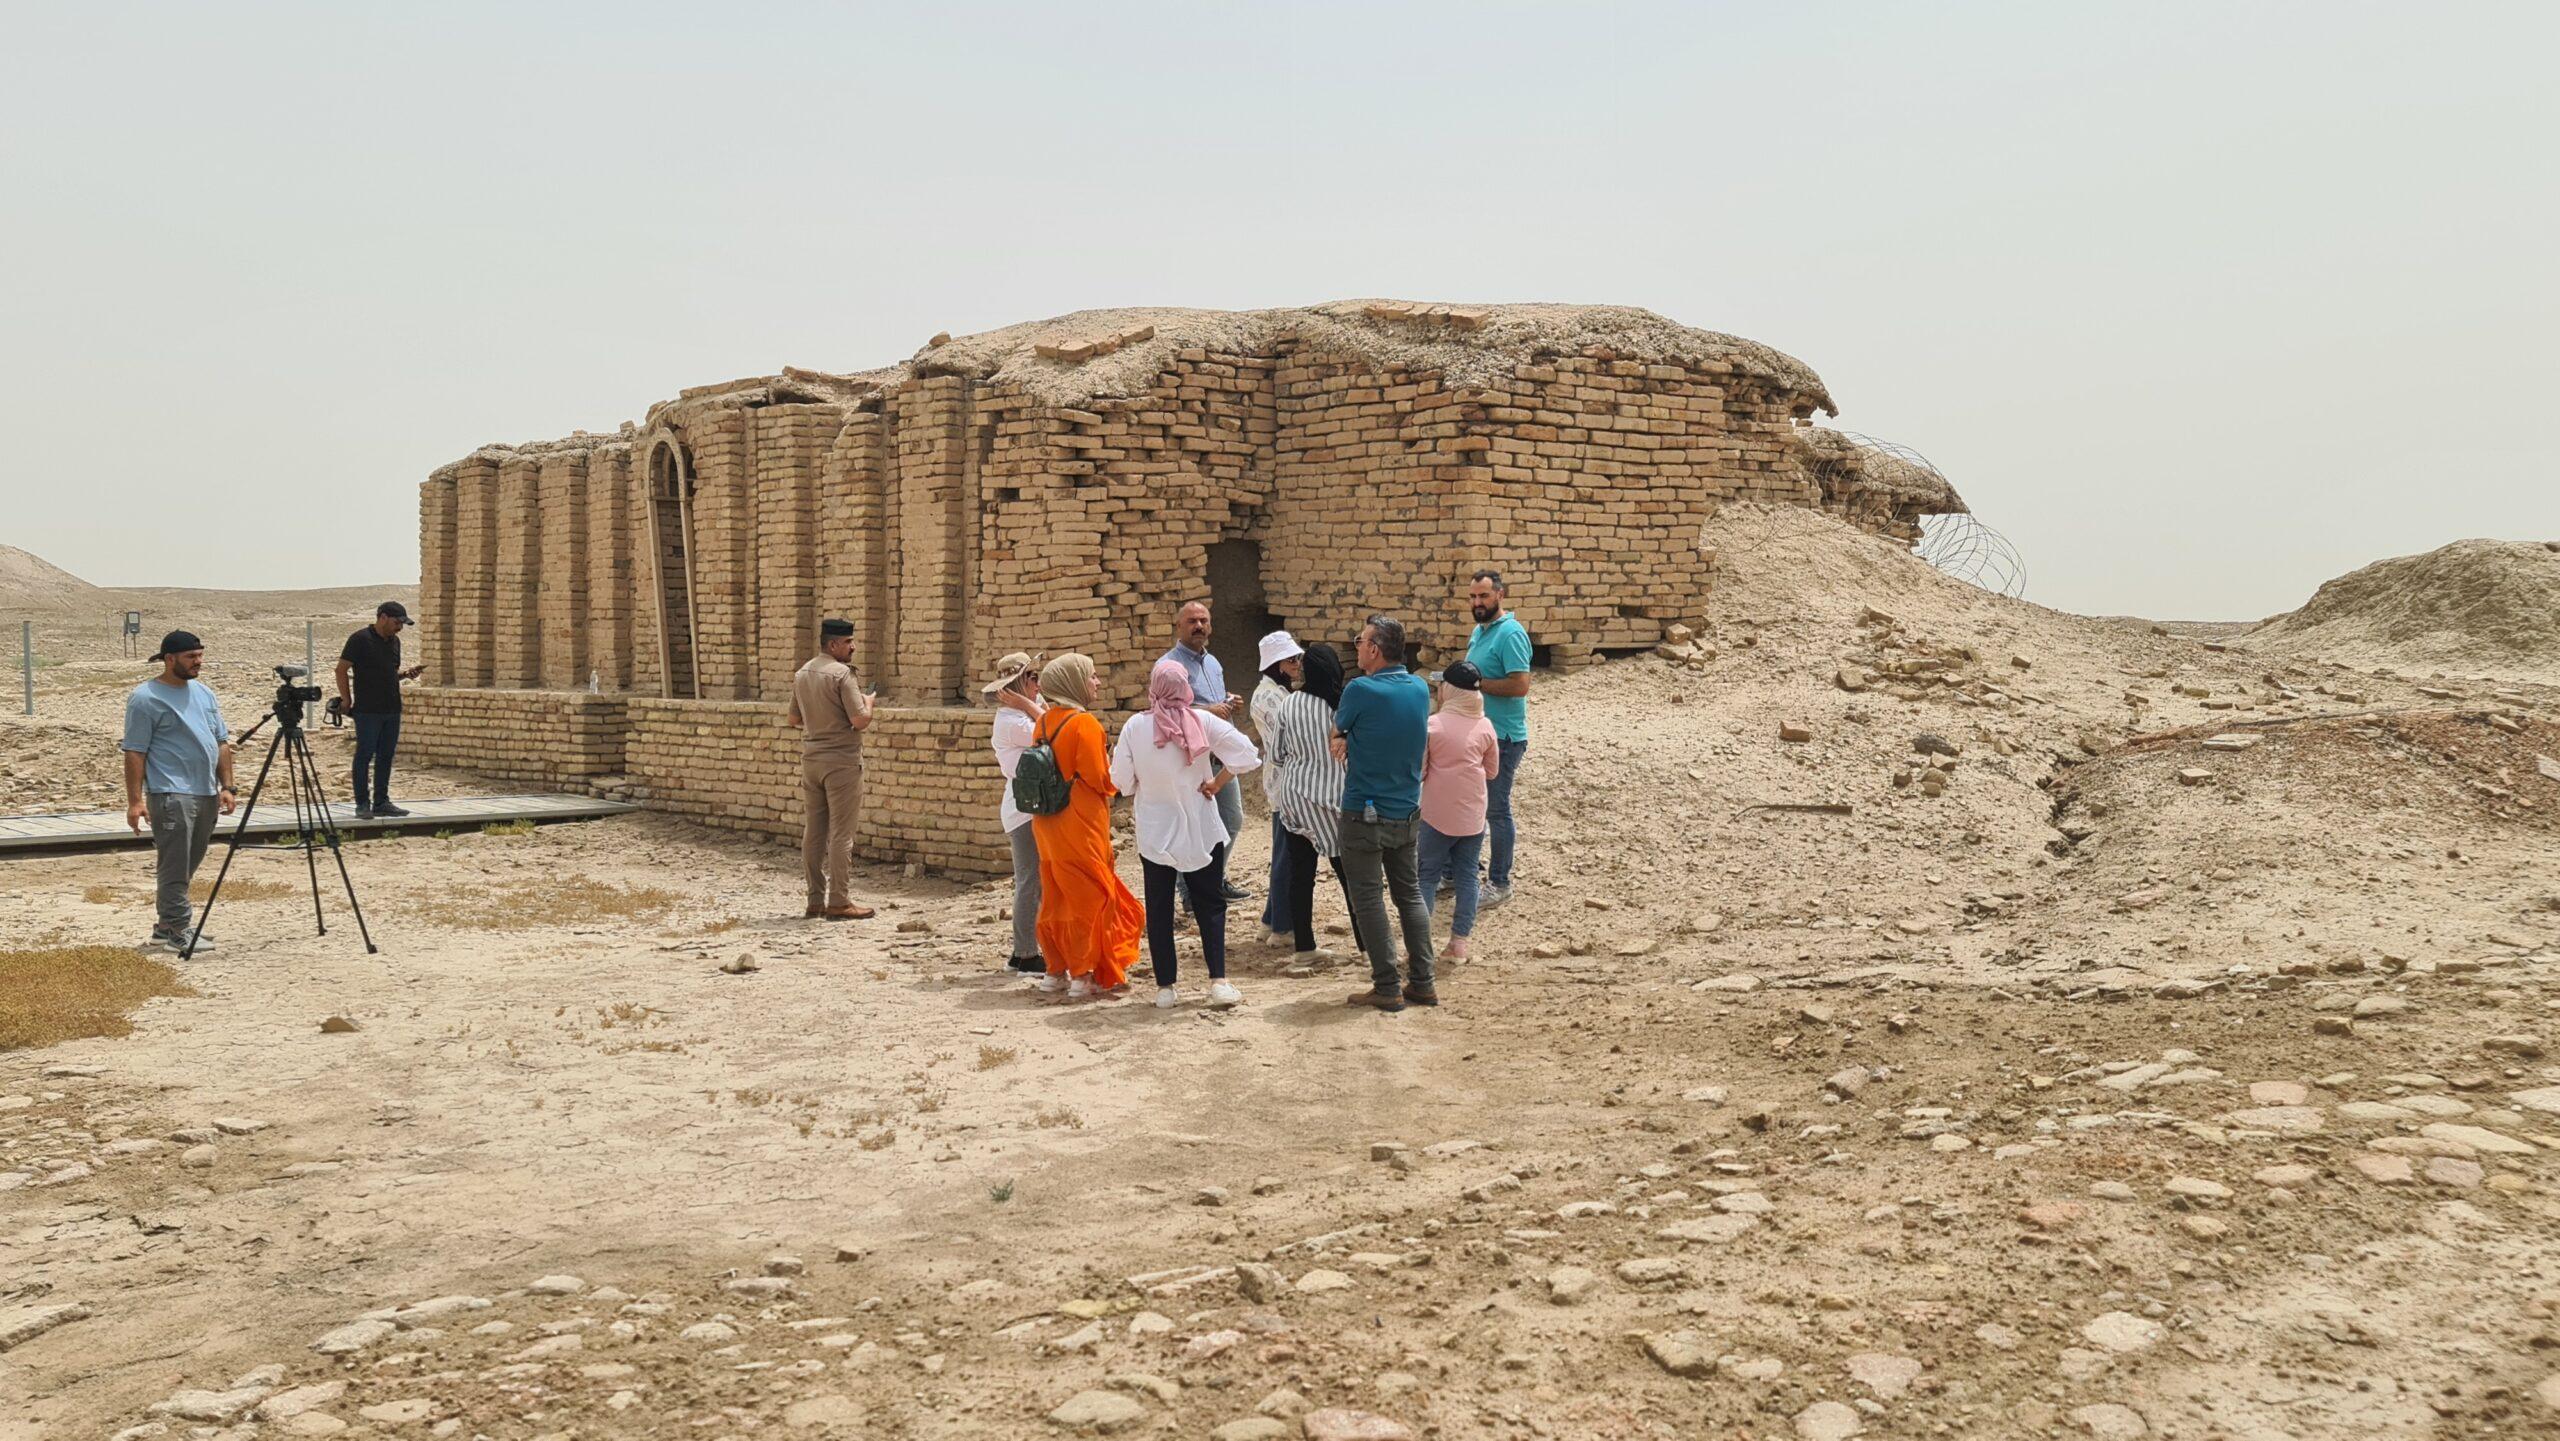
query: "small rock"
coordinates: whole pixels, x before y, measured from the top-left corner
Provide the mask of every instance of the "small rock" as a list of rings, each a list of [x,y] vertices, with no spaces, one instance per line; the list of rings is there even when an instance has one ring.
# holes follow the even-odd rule
[[[2229,1199],[2233,1194],[2227,1186],[2207,1179],[2191,1177],[2172,1177],[2163,1187],[2169,1194],[2195,1201],[2216,1201]]]
[[[1284,1421],[1269,1416],[1252,1416],[1232,1420],[1217,1427],[1210,1433],[1212,1441],[1279,1441],[1291,1435],[1292,1428]]]
[[[1225,1207],[1231,1199],[1231,1193],[1224,1188],[1216,1186],[1201,1187],[1195,1194],[1194,1205],[1213,1207]]]
[[[1711,1374],[1715,1368],[1716,1352],[1696,1331],[1680,1330],[1648,1336],[1643,1344],[1647,1357],[1665,1371],[1676,1376],[1695,1378]]]
[[[575,1276],[562,1274],[541,1277],[530,1283],[526,1288],[530,1294],[552,1296],[566,1296],[575,1295],[586,1290],[586,1282]]]
[[[1923,1372],[1923,1365],[1915,1359],[1885,1353],[1870,1352],[1851,1355],[1844,1364],[1853,1381],[1865,1386],[1882,1400],[1893,1400],[1904,1394]]]
[[[1306,1412],[1300,1419],[1305,1441],[1410,1441],[1413,1432],[1400,1423],[1373,1413],[1345,1408],[1328,1408]]]
[[[1048,1419],[1054,1424],[1074,1430],[1113,1435],[1146,1419],[1147,1411],[1142,1404],[1127,1394],[1105,1390],[1089,1390],[1076,1394],[1050,1413]]]
[[[1351,1288],[1355,1283],[1351,1277],[1339,1271],[1318,1268],[1304,1273],[1295,1284],[1295,1289],[1302,1294],[1318,1294]]]
[[[2122,1354],[2145,1350],[2158,1343],[2165,1334],[2165,1329],[2157,1322],[2123,1311],[2112,1311],[2097,1317],[2082,1327],[2081,1333],[2084,1338],[2107,1351]]]
[[[1798,722],[1782,722],[1779,727],[1779,737],[1783,742],[1796,743],[1809,742],[1813,737],[1813,733],[1809,726]]]
[[[228,1422],[265,1397],[271,1388],[263,1385],[254,1385],[220,1392],[200,1389],[182,1390],[148,1408],[155,1414],[172,1416],[179,1419],[212,1423]]]
[[[344,1015],[332,1015],[323,1019],[319,1024],[320,1032],[326,1034],[340,1034],[357,1032],[362,1029],[360,1023]]]
[[[1793,1428],[1800,1441],[1846,1441],[1863,1433],[1863,1422],[1858,1412],[1844,1403],[1826,1400],[1816,1402],[1797,1412],[1793,1419]]]
[[[359,1408],[358,1414],[368,1420],[390,1425],[409,1424],[429,1419],[435,1412],[435,1402],[425,1398],[408,1398]]]
[[[783,1414],[784,1423],[792,1429],[801,1430],[859,1427],[865,1416],[860,1406],[848,1396],[830,1393],[795,1400],[786,1407]]]
[[[1562,1266],[1550,1272],[1547,1278],[1549,1301],[1557,1305],[1577,1305],[1588,1299],[1600,1288],[1600,1278],[1590,1270],[1576,1266]]]
[[[2129,1408],[2115,1403],[2098,1403],[2077,1408],[2070,1413],[2072,1420],[2100,1441],[2135,1441],[2147,1433],[2147,1427],[2141,1416]]]
[[[194,1145],[180,1154],[179,1163],[188,1169],[211,1169],[216,1163],[219,1155],[215,1146],[208,1144]]]
[[[282,1422],[333,1403],[343,1395],[347,1387],[345,1381],[330,1381],[323,1383],[292,1388],[267,1397],[256,1408],[256,1416],[262,1420]]]
[[[2303,1164],[2282,1164],[2263,1168],[2253,1174],[2253,1179],[2264,1185],[2291,1190],[2301,1190],[2316,1181],[2318,1173],[2314,1167]]]
[[[310,1349],[322,1355],[344,1355],[362,1351],[395,1334],[398,1328],[392,1321],[376,1319],[356,1321],[336,1328],[324,1334],[311,1345]]]

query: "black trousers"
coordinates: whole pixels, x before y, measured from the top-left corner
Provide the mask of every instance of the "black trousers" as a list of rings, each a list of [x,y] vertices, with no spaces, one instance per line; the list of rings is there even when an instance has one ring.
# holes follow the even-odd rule
[[[1204,961],[1212,981],[1225,977],[1225,926],[1227,907],[1222,885],[1226,847],[1218,847],[1210,863],[1197,870],[1185,872],[1142,858],[1145,914],[1151,961],[1156,983],[1161,987],[1174,985],[1178,974],[1174,929],[1174,902],[1177,884],[1188,899],[1200,931]]]
[[[1312,911],[1317,854],[1311,841],[1294,833],[1287,833],[1288,877],[1290,891],[1289,914],[1294,932],[1295,949],[1301,953],[1316,950]],[[1338,886],[1343,887],[1348,908],[1348,893],[1341,860],[1337,856],[1327,858]],[[1355,948],[1359,946],[1359,918],[1355,910],[1351,914]]]

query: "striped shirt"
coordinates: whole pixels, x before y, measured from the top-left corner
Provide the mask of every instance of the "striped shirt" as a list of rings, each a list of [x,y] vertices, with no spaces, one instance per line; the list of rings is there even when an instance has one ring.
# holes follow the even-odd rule
[[[1289,687],[1265,676],[1257,686],[1251,698],[1249,711],[1257,741],[1267,754],[1277,731],[1279,710],[1293,692]],[[1267,801],[1275,801],[1276,770],[1266,765],[1262,784]]]
[[[1290,694],[1278,709],[1275,733],[1265,738],[1273,810],[1287,831],[1309,841],[1320,855],[1332,857],[1340,854],[1339,830],[1345,774],[1344,764],[1334,759],[1329,746],[1334,732],[1334,709],[1318,697],[1302,691]]]

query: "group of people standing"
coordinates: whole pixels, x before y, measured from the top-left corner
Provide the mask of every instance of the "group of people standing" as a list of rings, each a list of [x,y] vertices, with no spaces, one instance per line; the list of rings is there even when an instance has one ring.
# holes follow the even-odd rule
[[[1320,868],[1332,871],[1372,979],[1350,1004],[1389,1011],[1437,1003],[1436,962],[1466,958],[1478,912],[1509,900],[1517,847],[1511,792],[1528,750],[1527,701],[1534,650],[1498,572],[1480,570],[1467,587],[1473,625],[1465,658],[1428,680],[1409,669],[1402,622],[1375,614],[1362,626],[1350,666],[1329,646],[1275,631],[1259,639],[1260,680],[1250,700],[1228,690],[1206,603],[1188,602],[1175,615],[1175,643],[1151,668],[1145,706],[1111,735],[1098,712],[1097,668],[1087,655],[1004,655],[982,690],[996,705],[990,739],[1006,785],[997,816],[1011,843],[1013,892],[1011,968],[1038,976],[1037,991],[1062,1002],[1125,996],[1144,939],[1160,1008],[1180,1005],[1176,911],[1193,916],[1213,1008],[1239,1005],[1243,996],[1227,975],[1229,903],[1250,897],[1226,872],[1244,823],[1240,778],[1258,769],[1273,818],[1269,897],[1259,920],[1266,937],[1302,956],[1319,956],[1313,910]],[[860,778],[860,738],[876,707],[851,670],[852,625],[832,618],[821,625],[821,651],[794,676],[789,720],[803,731],[804,856],[810,917],[861,919],[873,913],[848,895]],[[1111,803],[1128,797],[1145,896],[1134,895],[1117,874]],[[1032,754],[1052,786],[1038,807],[1026,807],[1015,779]],[[1447,951],[1432,945],[1432,905],[1444,880],[1454,897]]]
[[[1270,893],[1259,922],[1267,937],[1303,956],[1318,956],[1313,909],[1320,860],[1346,899],[1354,941],[1370,961],[1371,981],[1350,1003],[1387,1011],[1438,1003],[1435,962],[1466,957],[1478,911],[1509,899],[1515,848],[1510,790],[1526,752],[1526,699],[1532,650],[1524,627],[1505,608],[1503,578],[1487,570],[1470,581],[1474,627],[1467,656],[1429,681],[1407,669],[1404,627],[1391,616],[1371,616],[1361,629],[1351,674],[1333,648],[1276,631],[1259,639],[1260,680],[1250,700],[1232,693],[1213,654],[1208,606],[1191,601],[1176,614],[1176,643],[1150,671],[1146,708],[1123,722],[1114,741],[1097,711],[1095,668],[1088,656],[1003,656],[983,690],[996,704],[991,741],[1007,786],[998,815],[1011,840],[1014,898],[1011,967],[1039,975],[1038,991],[1068,1001],[1125,995],[1143,936],[1161,1008],[1181,1004],[1175,911],[1186,908],[1197,926],[1211,1007],[1236,1006],[1243,998],[1227,974],[1229,903],[1249,896],[1226,872],[1244,823],[1239,778],[1258,769],[1273,818]],[[1025,757],[1037,749],[1065,786],[1064,802],[1045,815],[1025,811],[1012,784]],[[1110,804],[1129,798],[1144,897],[1133,895],[1116,873]],[[1432,899],[1444,877],[1455,895],[1449,948],[1432,946]],[[1489,870],[1480,884],[1477,864],[1490,840]]]

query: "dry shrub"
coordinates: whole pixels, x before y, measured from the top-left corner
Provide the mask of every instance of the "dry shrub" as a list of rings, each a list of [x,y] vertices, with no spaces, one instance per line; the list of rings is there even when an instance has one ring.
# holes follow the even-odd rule
[[[605,883],[577,875],[530,882],[513,882],[495,886],[465,885],[455,887],[446,894],[444,919],[453,926],[472,929],[505,930],[574,925],[611,917],[645,922],[658,920],[680,903],[681,897],[662,889]]]
[[[1054,1104],[1043,1106],[1034,1116],[1035,1124],[1041,1128],[1060,1128],[1081,1129],[1085,1124],[1080,1115],[1069,1107]]]
[[[999,1047],[981,1044],[978,1053],[977,1069],[982,1071],[996,1068],[1016,1060],[1017,1050],[1011,1047]]]
[[[515,820],[489,823],[483,826],[482,833],[489,836],[505,837],[533,835],[537,829],[536,823],[528,818],[520,818]]]
[[[296,887],[284,882],[234,876],[223,880],[221,899],[227,902],[284,899],[297,895]],[[82,899],[90,904],[107,905],[150,902],[152,894],[148,888],[126,888],[108,884],[93,884],[83,890]],[[199,877],[190,884],[189,895],[194,902],[201,904],[210,898],[213,886],[212,877]]]
[[[42,1047],[73,1039],[124,1036],[133,1030],[127,1013],[150,996],[196,996],[171,967],[122,947],[80,946],[54,949],[0,951],[0,1050]]]

